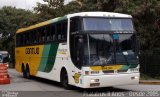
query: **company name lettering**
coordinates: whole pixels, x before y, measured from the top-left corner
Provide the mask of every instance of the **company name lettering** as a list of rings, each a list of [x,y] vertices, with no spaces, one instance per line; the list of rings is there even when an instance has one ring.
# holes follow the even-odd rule
[[[25,53],[28,54],[39,54],[39,47],[35,48],[26,48]]]

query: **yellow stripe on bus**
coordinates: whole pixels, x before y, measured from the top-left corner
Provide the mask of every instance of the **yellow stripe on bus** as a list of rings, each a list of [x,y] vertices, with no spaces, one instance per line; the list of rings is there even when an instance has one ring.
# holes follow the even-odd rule
[[[19,33],[22,32],[36,28],[47,25],[48,24],[50,23],[47,21],[40,23],[26,28],[22,28],[20,29],[15,33]]]
[[[122,68],[124,66],[122,65],[114,65],[112,66],[91,66],[90,68],[95,71],[102,70],[118,70]]]

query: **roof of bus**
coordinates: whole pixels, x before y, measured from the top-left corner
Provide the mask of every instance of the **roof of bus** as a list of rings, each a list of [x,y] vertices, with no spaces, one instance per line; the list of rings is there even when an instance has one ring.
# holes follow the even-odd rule
[[[92,16],[95,17],[93,16],[98,17],[115,17],[128,18],[132,18],[132,16],[130,15],[118,13],[108,12],[82,12],[78,13],[70,14],[66,15],[69,17],[82,16]]]
[[[0,51],[0,54],[8,54],[8,52],[6,51]]]
[[[22,32],[36,28],[47,25],[52,23],[57,22],[61,20],[73,17],[79,16],[83,16],[88,17],[86,16],[91,17],[91,16],[94,17],[110,17],[125,18],[132,18],[132,16],[130,15],[118,13],[108,12],[81,12],[79,13],[69,14],[62,17],[55,18],[47,21],[36,24],[25,28],[22,28],[18,29],[16,33],[18,33]]]

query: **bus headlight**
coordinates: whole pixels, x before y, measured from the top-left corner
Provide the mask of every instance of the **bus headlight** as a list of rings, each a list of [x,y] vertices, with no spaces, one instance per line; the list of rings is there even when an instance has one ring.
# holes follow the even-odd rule
[[[91,79],[90,83],[91,81],[91,83],[95,83],[99,82],[99,79]]]

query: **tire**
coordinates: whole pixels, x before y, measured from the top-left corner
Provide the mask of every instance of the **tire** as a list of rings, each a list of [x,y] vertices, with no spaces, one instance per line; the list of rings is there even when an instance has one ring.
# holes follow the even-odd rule
[[[27,74],[25,69],[23,65],[22,68],[22,72],[23,78],[27,78]]]
[[[62,71],[61,76],[61,83],[64,88],[68,90],[72,89],[71,88],[71,87],[68,83],[68,75],[66,71]]]
[[[29,79],[31,78],[30,73],[30,72],[29,68],[26,68],[25,72],[26,70],[26,78]]]

